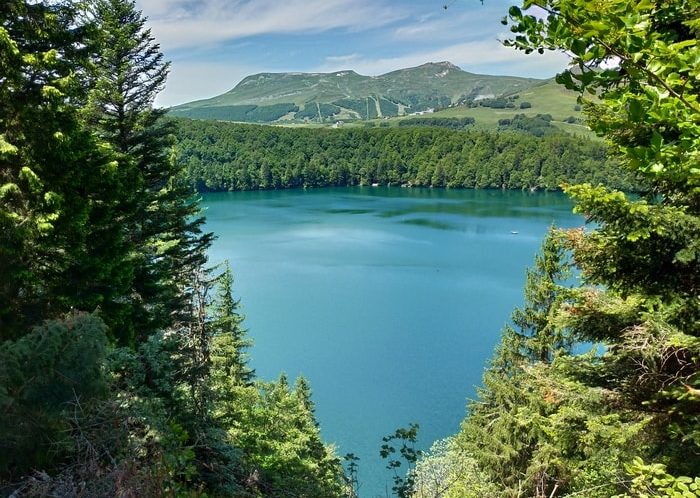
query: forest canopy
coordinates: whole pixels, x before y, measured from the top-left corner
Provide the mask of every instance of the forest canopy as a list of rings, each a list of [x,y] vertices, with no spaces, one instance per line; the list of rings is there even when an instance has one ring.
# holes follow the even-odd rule
[[[199,191],[244,190],[383,184],[460,188],[559,189],[563,183],[591,182],[629,191],[638,188],[633,175],[620,169],[617,160],[609,157],[604,144],[560,133],[537,137],[527,133],[472,130],[455,131],[438,127],[365,128],[331,129],[291,128],[176,119],[179,160],[186,166],[188,178]]]

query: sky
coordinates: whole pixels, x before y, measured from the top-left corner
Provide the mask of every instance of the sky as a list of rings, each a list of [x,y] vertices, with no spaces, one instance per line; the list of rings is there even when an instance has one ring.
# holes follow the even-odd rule
[[[500,41],[509,37],[508,29],[500,23],[512,2],[502,0],[432,0],[136,0],[137,7],[143,12],[161,49],[172,63],[167,86],[157,99],[157,105],[168,106],[218,95],[231,89],[245,76],[261,72],[327,72],[350,69],[362,74],[372,76],[429,62],[449,61],[467,71],[476,73],[550,78],[567,65],[566,55],[552,52],[528,55],[502,46]]]

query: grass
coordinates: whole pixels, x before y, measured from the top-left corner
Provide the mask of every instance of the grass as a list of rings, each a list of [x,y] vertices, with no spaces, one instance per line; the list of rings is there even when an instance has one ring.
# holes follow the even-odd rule
[[[577,100],[576,94],[567,90],[551,79],[543,84],[528,89],[518,93],[519,98],[514,101],[516,108],[497,109],[485,107],[454,107],[442,110],[422,117],[447,118],[458,118],[471,117],[475,119],[475,128],[496,130],[499,119],[508,119],[517,114],[532,116],[539,114],[549,114],[553,117],[552,125],[570,134],[583,136],[587,138],[595,138],[594,134],[586,125],[563,122],[567,118],[572,117],[584,120],[581,112],[576,110]],[[387,120],[377,119],[369,121],[377,126],[381,123],[387,123],[383,126],[397,126],[400,121],[413,118],[410,116],[388,118]],[[524,109],[519,108],[520,102],[529,102],[532,107]],[[350,125],[363,126],[365,122],[346,123],[346,126]]]

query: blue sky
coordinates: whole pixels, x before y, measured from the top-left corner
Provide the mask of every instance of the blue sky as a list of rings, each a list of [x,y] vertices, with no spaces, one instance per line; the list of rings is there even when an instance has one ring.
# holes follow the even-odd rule
[[[350,69],[366,75],[376,75],[429,62],[449,61],[470,72],[547,78],[564,68],[567,60],[563,54],[554,53],[526,55],[502,46],[499,41],[508,36],[508,30],[499,22],[512,2],[500,0],[485,0],[483,5],[477,0],[137,0],[137,5],[149,19],[149,24],[168,59],[172,61],[171,73],[166,88],[156,101],[160,105],[167,106],[216,95],[229,90],[245,76],[260,72],[322,72]]]

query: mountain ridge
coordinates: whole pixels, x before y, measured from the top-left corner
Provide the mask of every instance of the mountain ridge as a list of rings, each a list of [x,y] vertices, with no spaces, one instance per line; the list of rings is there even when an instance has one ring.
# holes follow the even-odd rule
[[[192,118],[250,122],[332,122],[338,120],[362,120],[387,117],[395,117],[471,103],[487,99],[498,99],[546,83],[547,79],[487,75],[468,72],[448,61],[424,63],[418,66],[396,70],[376,76],[366,76],[349,69],[324,73],[286,72],[263,72],[246,76],[230,90],[220,95],[179,105],[170,109],[170,114]]]

